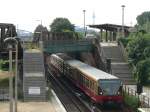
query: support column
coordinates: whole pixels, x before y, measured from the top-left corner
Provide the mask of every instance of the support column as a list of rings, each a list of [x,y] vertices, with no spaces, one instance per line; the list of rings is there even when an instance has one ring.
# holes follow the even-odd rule
[[[113,41],[116,41],[116,32],[113,32]]]
[[[100,29],[100,41],[102,42],[103,41],[103,37],[102,32],[103,34],[103,29]]]
[[[113,32],[109,31],[109,40],[111,43],[112,39],[112,33]]]
[[[106,39],[105,37],[107,43],[108,41],[108,31],[106,29]]]
[[[5,38],[5,28],[3,27],[1,27],[1,39],[0,40],[1,44],[0,42],[1,46],[0,47],[3,48],[3,42]]]
[[[119,37],[120,39],[120,28],[117,28],[117,34],[116,41]]]

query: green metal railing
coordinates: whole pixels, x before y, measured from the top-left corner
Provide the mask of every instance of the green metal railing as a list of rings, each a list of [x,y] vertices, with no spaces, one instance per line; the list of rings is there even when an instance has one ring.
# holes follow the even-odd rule
[[[46,52],[51,53],[66,52],[73,52],[77,51],[79,52],[83,51],[81,52],[86,51],[90,51],[94,48],[93,47],[92,41],[84,40],[75,40],[73,41],[69,40],[71,41],[67,40],[67,41],[65,40],[61,41],[63,40],[58,40],[56,41],[44,41],[43,44],[43,51]]]

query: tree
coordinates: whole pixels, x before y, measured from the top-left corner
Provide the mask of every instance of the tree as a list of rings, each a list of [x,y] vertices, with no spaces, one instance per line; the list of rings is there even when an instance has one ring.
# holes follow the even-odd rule
[[[67,18],[58,18],[54,19],[54,20],[50,26],[51,30],[51,32],[61,32],[74,31],[74,25],[72,24],[71,23]]]
[[[148,83],[150,80],[150,59],[146,59],[146,60],[139,61],[136,67],[136,70],[135,75],[139,83],[144,84]]]
[[[137,16],[136,21],[137,19],[138,25],[140,25],[141,26],[147,23],[148,22],[150,22],[150,11],[146,11],[148,12],[143,12],[141,15]]]
[[[39,41],[40,38],[42,34],[40,33],[44,32],[48,32],[47,28],[42,25],[38,25],[34,31],[33,40],[35,42]]]
[[[130,62],[135,65],[140,61],[145,59],[144,53],[147,57],[147,50],[145,50],[146,48],[150,46],[150,38],[147,34],[143,34],[145,35],[136,36],[136,38],[132,39],[128,44],[127,46],[128,56],[131,61]]]

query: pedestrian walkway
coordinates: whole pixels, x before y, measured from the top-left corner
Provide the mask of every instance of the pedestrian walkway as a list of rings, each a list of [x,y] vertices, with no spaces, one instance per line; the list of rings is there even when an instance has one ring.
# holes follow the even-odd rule
[[[47,102],[18,102],[18,112],[66,112],[65,108],[63,106],[57,97],[53,90],[51,90],[51,97],[49,101]],[[0,102],[0,112],[9,112],[9,102]]]

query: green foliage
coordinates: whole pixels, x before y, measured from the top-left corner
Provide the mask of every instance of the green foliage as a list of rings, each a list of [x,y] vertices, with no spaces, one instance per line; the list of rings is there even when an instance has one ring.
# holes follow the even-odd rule
[[[137,97],[133,96],[131,96],[125,93],[124,99],[125,103],[126,104],[134,110],[137,110],[138,106],[138,102],[139,104],[138,100],[139,101]]]
[[[119,37],[118,42],[122,42],[122,43],[124,46],[126,48],[128,44],[133,38],[127,37],[129,38],[120,38]]]
[[[149,83],[150,81],[150,58],[143,60],[138,62],[136,66],[136,70],[135,74],[137,79],[139,83],[144,84],[142,85]]]
[[[150,11],[146,11],[148,12],[144,12],[140,15],[136,17],[138,18],[136,18],[139,25],[141,26],[145,24],[145,23],[150,21]]]
[[[128,59],[130,64],[133,65],[133,73],[137,81],[144,85],[145,84],[149,83],[150,81],[150,73],[149,75],[150,71],[149,69],[150,67],[150,60],[149,62],[150,56],[150,34],[148,33],[139,32],[135,33],[129,36],[129,38],[133,38],[127,42],[128,43],[126,48],[127,48],[128,55]],[[126,40],[124,38],[124,40],[120,40],[124,42],[125,40],[125,44],[126,44]]]
[[[144,50],[144,54],[143,54],[145,58],[150,58],[150,45],[148,48],[147,46]]]
[[[7,60],[0,60],[0,70],[4,71],[8,71],[9,67],[9,61]]]
[[[145,56],[142,54],[144,54],[144,50],[148,47],[150,46],[150,36],[146,34],[147,35],[139,36],[138,36],[129,42],[127,46],[128,56],[130,60],[131,63],[135,65],[141,60],[145,59]]]
[[[84,36],[84,32],[76,32],[78,36],[79,39],[82,39]]]
[[[71,23],[67,18],[58,18],[54,19],[54,20],[50,26],[51,30],[51,32],[61,32],[70,31],[74,31],[74,25],[72,24]]]

